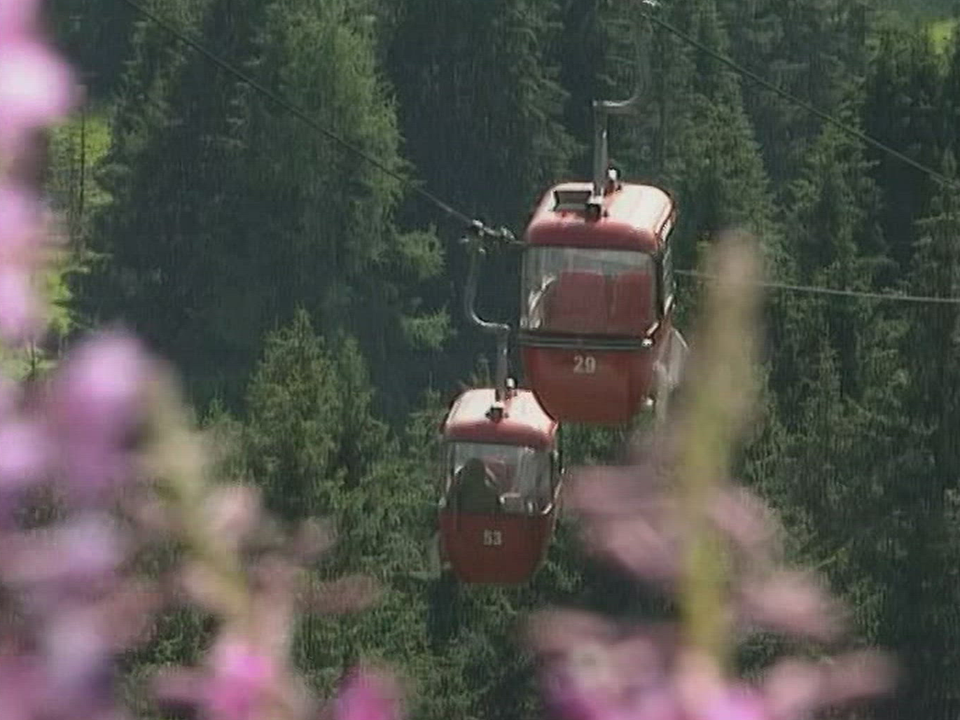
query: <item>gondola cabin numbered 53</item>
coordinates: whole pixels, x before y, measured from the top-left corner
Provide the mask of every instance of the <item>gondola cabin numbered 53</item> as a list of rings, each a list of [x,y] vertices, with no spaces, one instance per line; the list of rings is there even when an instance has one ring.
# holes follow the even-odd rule
[[[654,186],[621,183],[613,176],[598,202],[590,183],[565,183],[547,193],[535,212],[525,234],[522,285],[520,339],[526,381],[545,410],[560,422],[615,424],[627,423],[655,391],[655,367],[670,343],[674,297],[669,235],[677,217],[674,202],[666,192]]]
[[[481,388],[465,392],[452,405],[443,425],[442,483],[440,505],[440,530],[441,552],[457,579],[466,583],[497,584],[517,584],[527,581],[536,571],[546,554],[555,526],[561,478],[557,448],[558,425],[540,406],[532,392],[512,389],[498,402],[494,388]]]

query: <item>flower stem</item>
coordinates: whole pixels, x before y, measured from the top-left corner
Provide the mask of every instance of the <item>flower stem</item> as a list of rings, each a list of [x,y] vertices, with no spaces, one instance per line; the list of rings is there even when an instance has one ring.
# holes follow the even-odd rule
[[[756,267],[755,253],[746,238],[726,238],[712,252],[713,273],[722,279],[709,289],[704,316],[696,335],[690,377],[690,390],[682,416],[683,428],[679,468],[679,505],[685,540],[681,595],[684,632],[687,645],[709,657],[721,668],[727,664],[729,655],[724,597],[725,559],[721,539],[708,519],[709,505],[725,481],[730,468],[734,444],[749,410],[753,386],[754,318],[758,299],[751,283]]]

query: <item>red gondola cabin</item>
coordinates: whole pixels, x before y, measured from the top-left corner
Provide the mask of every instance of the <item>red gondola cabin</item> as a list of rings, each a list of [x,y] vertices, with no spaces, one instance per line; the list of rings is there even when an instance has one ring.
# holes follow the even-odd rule
[[[440,505],[440,535],[442,556],[449,563],[456,578],[464,583],[515,584],[525,582],[534,574],[545,556],[555,525],[561,478],[557,448],[558,424],[542,408],[529,390],[510,390],[502,403],[498,403],[493,388],[468,390],[454,402],[443,425],[443,482]]]
[[[566,183],[555,187],[543,198],[525,233],[520,339],[526,381],[546,411],[560,422],[615,424],[628,422],[654,392],[654,364],[671,340],[671,314],[674,298],[669,235],[677,217],[674,202],[666,192],[654,186],[619,183],[613,178],[599,206],[590,204],[592,185],[588,183]]]

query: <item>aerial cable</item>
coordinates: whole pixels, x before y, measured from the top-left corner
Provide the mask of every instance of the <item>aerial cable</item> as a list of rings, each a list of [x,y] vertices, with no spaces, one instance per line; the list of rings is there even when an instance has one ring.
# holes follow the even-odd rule
[[[316,121],[305,112],[214,53],[198,41],[182,32],[171,23],[147,9],[135,0],[122,0],[128,5],[183,43],[196,50],[209,60],[347,151],[358,156],[380,171],[396,180],[452,218],[464,224],[476,239],[491,238],[513,245],[520,244],[507,228],[492,229],[479,220],[470,217],[432,193],[420,187]],[[847,125],[746,69],[683,32],[669,23],[641,10],[646,18],[743,75],[870,145],[899,159],[945,184],[959,186],[956,182],[944,175],[919,163],[863,133]],[[960,298],[875,293],[815,286],[795,285],[770,281],[756,283],[761,286],[787,291],[892,301],[923,303],[960,304]],[[707,281],[720,280],[714,276],[694,270],[674,270],[675,274]]]
[[[750,285],[790,292],[848,297],[873,300],[927,304],[960,305],[960,297],[923,296],[865,291],[786,283],[773,281],[752,281]],[[674,270],[675,275],[687,277],[708,282],[717,282],[724,279],[719,276],[698,271],[682,270]]]
[[[737,73],[847,134],[869,146],[893,157],[936,180],[941,185],[955,189],[960,189],[960,182],[914,159],[794,95],[776,84],[737,63],[732,59],[713,49],[667,21],[641,8],[639,12],[648,20]]]
[[[494,229],[460,211],[436,195],[417,185],[382,162],[319,123],[303,110],[214,53],[197,40],[184,33],[169,21],[149,10],[135,0],[122,0],[128,5],[181,42],[197,51],[220,68],[261,94],[320,134],[362,159],[381,172],[395,180],[457,221],[465,225],[477,236],[497,238],[507,241],[513,241],[512,233],[504,228]]]

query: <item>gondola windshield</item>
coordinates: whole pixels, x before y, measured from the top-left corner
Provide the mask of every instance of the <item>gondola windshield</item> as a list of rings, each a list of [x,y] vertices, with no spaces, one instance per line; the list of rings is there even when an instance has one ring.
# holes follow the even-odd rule
[[[549,454],[530,447],[487,443],[449,442],[446,452],[447,468],[447,491],[446,504],[454,503],[459,512],[482,514],[500,512],[515,514],[538,514],[548,509],[552,500],[551,465]]]
[[[642,335],[656,322],[656,263],[650,255],[641,251],[539,246],[528,248],[524,260],[524,303],[521,325],[523,329],[544,332],[592,335]]]

